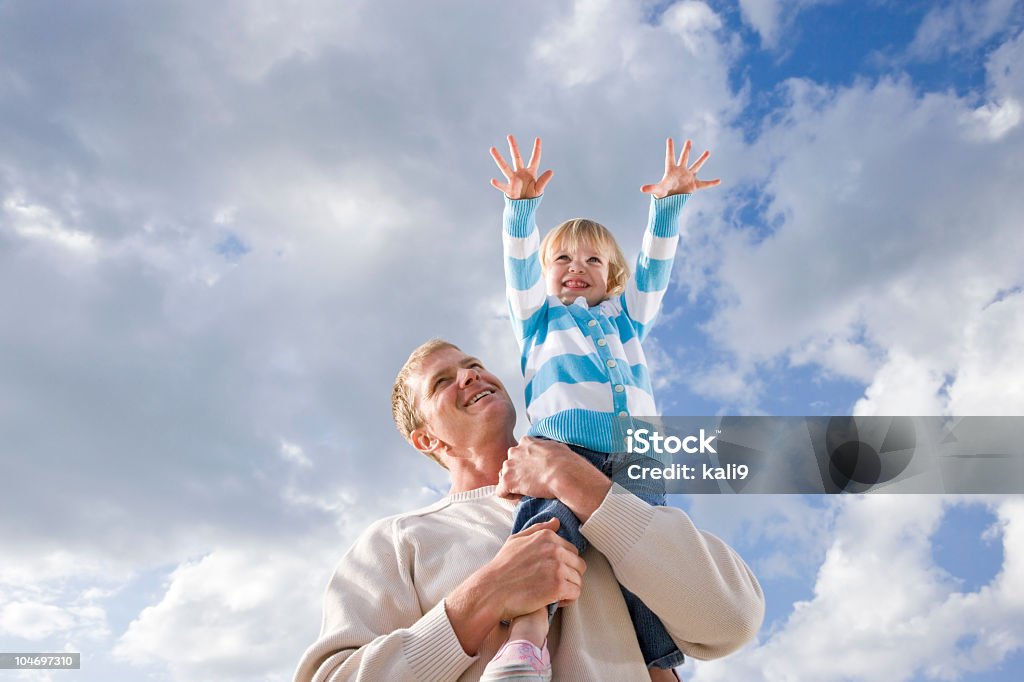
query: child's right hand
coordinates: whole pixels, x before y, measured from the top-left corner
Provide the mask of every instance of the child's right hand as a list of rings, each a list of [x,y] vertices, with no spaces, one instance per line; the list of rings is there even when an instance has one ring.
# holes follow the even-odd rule
[[[492,178],[489,184],[501,191],[510,199],[531,199],[543,195],[544,188],[553,175],[553,170],[547,170],[538,177],[537,173],[541,156],[541,141],[539,137],[535,138],[533,150],[528,164],[524,167],[519,149],[514,136],[508,135],[508,140],[513,166],[509,166],[495,147],[490,147],[490,154],[507,182],[503,183]]]

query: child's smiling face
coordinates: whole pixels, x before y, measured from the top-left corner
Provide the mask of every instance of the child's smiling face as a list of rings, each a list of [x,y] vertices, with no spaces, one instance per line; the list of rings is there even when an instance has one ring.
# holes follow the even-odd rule
[[[599,250],[587,241],[580,241],[576,250],[562,244],[554,244],[550,250],[544,272],[548,294],[557,296],[564,304],[569,305],[582,295],[592,308],[608,297],[609,261],[607,255]]]

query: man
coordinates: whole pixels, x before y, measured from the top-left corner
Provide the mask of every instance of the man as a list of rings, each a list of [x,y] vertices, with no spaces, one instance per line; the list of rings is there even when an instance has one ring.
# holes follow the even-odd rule
[[[514,440],[515,410],[503,384],[478,361],[448,342],[433,340],[415,350],[400,372],[393,389],[393,411],[399,430],[418,449],[448,468],[453,486],[448,496],[431,507],[374,522],[339,564],[327,589],[320,639],[306,651],[295,674],[296,682],[331,680],[475,680],[506,637],[505,621],[557,601],[561,603],[547,639],[556,680],[585,682],[676,679],[672,671],[646,669],[617,580],[653,609],[683,653],[701,659],[721,657],[737,649],[754,636],[763,618],[764,599],[755,577],[733,550],[712,535],[698,531],[684,512],[673,507],[652,507],[615,484],[564,445],[549,440]],[[591,545],[581,558],[572,545],[556,535],[557,519],[509,536],[516,495],[560,499],[576,514]]]

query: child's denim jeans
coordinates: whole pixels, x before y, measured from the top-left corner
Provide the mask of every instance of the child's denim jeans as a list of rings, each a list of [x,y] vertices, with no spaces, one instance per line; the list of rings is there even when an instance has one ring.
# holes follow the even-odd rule
[[[684,657],[665,629],[660,620],[639,598],[620,585],[635,629],[638,641],[648,667],[661,668],[673,668],[683,663]],[[593,464],[612,480],[653,506],[666,506],[663,482],[651,480],[631,480],[625,474],[627,465],[644,461],[641,457],[619,453],[603,453],[570,444],[570,448]],[[581,554],[589,544],[579,529],[580,522],[570,509],[558,500],[523,497],[519,502],[513,524],[513,533],[553,518],[559,518],[560,526],[557,534],[575,545]],[[655,466],[660,466],[654,460],[647,462]],[[626,456],[631,458],[627,464]]]

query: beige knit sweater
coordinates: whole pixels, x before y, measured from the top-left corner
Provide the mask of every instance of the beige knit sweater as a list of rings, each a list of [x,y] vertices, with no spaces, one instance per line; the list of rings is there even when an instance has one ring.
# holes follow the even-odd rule
[[[304,653],[294,677],[295,682],[348,680],[415,681],[435,682],[476,680],[505,637],[496,627],[475,657],[463,652],[444,610],[444,596],[493,557],[509,535],[515,504],[495,496],[493,486],[451,495],[426,508],[381,520],[371,525],[339,563],[327,588],[320,638]],[[604,680],[650,682],[617,579],[656,612],[685,655],[700,659],[718,658],[734,651],[754,636],[764,616],[764,598],[755,576],[734,551],[715,536],[697,530],[685,512],[673,507],[652,507],[616,485],[582,528],[591,545],[583,556],[587,564],[581,597],[557,613],[548,638],[555,680],[568,682]]]

